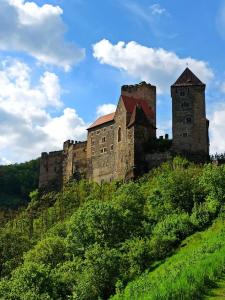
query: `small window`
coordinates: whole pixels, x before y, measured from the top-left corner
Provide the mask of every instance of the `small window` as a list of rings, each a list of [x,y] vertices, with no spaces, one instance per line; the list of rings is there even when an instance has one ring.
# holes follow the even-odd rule
[[[118,142],[121,142],[121,127],[119,127],[118,132]]]
[[[104,154],[106,151],[107,153],[107,148],[105,146],[103,149]]]
[[[102,153],[104,152],[103,148],[99,151]]]
[[[186,117],[185,122],[186,120],[187,125],[188,124],[192,123],[192,118],[190,117]]]
[[[184,134],[183,132],[183,137],[187,137],[188,135],[186,131]]]
[[[113,143],[110,147],[110,150],[113,151]]]
[[[183,102],[181,105],[181,107],[185,109],[188,108],[189,108],[189,103],[187,102]]]
[[[100,132],[100,130],[97,130],[96,132],[97,136]]]
[[[180,96],[183,96],[181,97],[185,96],[185,92],[184,91],[180,91]]]
[[[106,137],[102,137],[102,143],[106,142]]]

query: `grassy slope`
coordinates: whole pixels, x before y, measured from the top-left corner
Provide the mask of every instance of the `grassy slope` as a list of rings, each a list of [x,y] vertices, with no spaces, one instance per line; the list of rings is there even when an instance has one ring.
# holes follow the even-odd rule
[[[225,275],[223,275],[221,279],[216,282],[216,287],[212,289],[208,292],[208,294],[205,298],[205,300],[220,300],[225,299]]]
[[[225,269],[225,221],[220,220],[207,230],[205,232],[197,233],[185,240],[177,253],[170,257],[162,264],[154,270],[141,276],[127,286],[124,292],[113,297],[113,300],[139,299],[142,300],[146,299],[150,300],[179,299],[203,299],[206,292],[212,287],[214,282],[222,275]]]

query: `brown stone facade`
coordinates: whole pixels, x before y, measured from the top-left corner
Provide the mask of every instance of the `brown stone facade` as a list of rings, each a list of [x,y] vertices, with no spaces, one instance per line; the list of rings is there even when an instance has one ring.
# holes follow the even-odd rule
[[[64,142],[62,151],[46,153],[42,153],[41,160],[41,165],[39,186],[43,187],[55,181],[59,185],[63,186],[72,179],[86,178],[100,183],[104,181],[123,180],[134,178],[146,172],[152,168],[156,167],[164,161],[169,159],[176,154],[181,154],[186,155],[200,161],[206,160],[209,154],[208,122],[205,111],[205,85],[187,68],[178,79],[171,87],[173,122],[173,140],[168,143],[168,135],[165,140],[156,138],[156,86],[142,82],[136,85],[126,85],[121,87],[121,95],[115,112],[98,118],[87,130],[87,141],[83,142],[69,141]],[[162,146],[164,141],[170,146],[162,150]]]

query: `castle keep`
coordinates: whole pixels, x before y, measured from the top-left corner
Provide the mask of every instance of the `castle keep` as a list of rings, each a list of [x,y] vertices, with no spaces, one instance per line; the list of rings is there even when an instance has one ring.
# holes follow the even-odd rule
[[[42,153],[41,159],[39,187],[44,187],[52,184],[60,187],[72,179],[86,178],[100,183],[104,181],[109,181],[117,179],[130,179],[138,176],[157,166],[169,158],[178,154],[186,156],[190,159],[199,162],[203,162],[207,160],[209,155],[209,141],[208,132],[209,122],[206,118],[205,105],[205,85],[193,74],[188,67],[177,80],[171,87],[172,107],[172,125],[173,139],[169,140],[167,135],[158,139],[156,137],[156,87],[145,82],[135,85],[126,85],[122,86],[119,101],[115,112],[98,118],[87,130],[87,141],[83,142],[66,141],[63,146],[63,150],[47,153]]]

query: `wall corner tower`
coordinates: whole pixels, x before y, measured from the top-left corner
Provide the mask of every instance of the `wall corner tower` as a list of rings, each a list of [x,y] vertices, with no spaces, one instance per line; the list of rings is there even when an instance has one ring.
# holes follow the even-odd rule
[[[172,107],[172,116],[173,146],[173,150],[175,153],[184,155],[196,161],[207,161],[209,154],[209,143],[208,130],[209,122],[206,117],[205,100],[205,86],[189,68],[186,69],[171,87]]]

